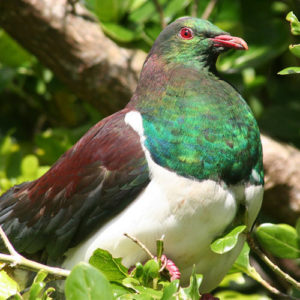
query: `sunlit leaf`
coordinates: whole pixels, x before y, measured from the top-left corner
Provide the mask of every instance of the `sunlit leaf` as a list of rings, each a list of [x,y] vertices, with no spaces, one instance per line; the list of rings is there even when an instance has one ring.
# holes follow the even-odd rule
[[[283,75],[298,74],[300,73],[300,67],[288,67],[284,69],[277,73],[280,75]]]
[[[189,286],[185,288],[181,288],[179,291],[179,293],[183,299],[195,300],[199,300],[200,297],[199,290],[201,283],[202,283],[203,277],[201,274],[196,274],[195,269],[195,265],[193,268],[192,274],[190,278],[190,282]]]
[[[17,282],[10,277],[4,270],[1,270],[0,273],[0,300],[4,300],[17,293],[18,293],[19,289]]]
[[[35,300],[39,298],[37,297],[40,297],[46,285],[45,280],[48,274],[46,271],[42,270],[40,270],[36,276],[30,288],[29,295],[29,300]]]
[[[28,155],[24,157],[21,164],[21,170],[23,177],[27,179],[28,180],[36,179],[38,170],[39,164],[38,158],[34,155]]]
[[[67,300],[85,300],[89,299],[106,300],[112,300],[113,296],[111,288],[109,282],[103,274],[99,270],[92,266],[88,264],[84,263],[80,263],[72,269],[71,274],[67,278],[65,285],[65,292]]]
[[[238,241],[238,238],[241,233],[246,229],[246,226],[245,225],[241,225],[236,227],[223,237],[216,240],[210,245],[211,250],[216,253],[221,254],[228,252],[234,248]]]
[[[260,244],[263,248],[271,253],[275,256],[282,258],[300,258],[300,239],[295,228],[287,224],[276,224],[266,223],[257,227],[255,231],[255,235]]]
[[[162,295],[162,291],[156,290],[152,288],[141,285],[140,281],[134,278],[126,277],[122,282],[123,285],[134,290],[137,294],[141,294],[142,298],[139,298],[138,295],[135,294],[134,299],[145,299],[150,300],[155,299],[161,299]]]
[[[162,296],[161,300],[176,300],[176,298],[174,294],[176,294],[178,290],[179,286],[179,280],[173,280],[168,286],[164,288],[163,292],[163,296]]]
[[[111,287],[114,298],[117,298],[126,295],[134,293],[134,290],[131,289],[126,287],[120,283],[116,282],[110,282],[110,287]],[[122,297],[121,299],[123,299]]]
[[[289,12],[286,18],[290,23],[291,27],[291,30],[292,34],[296,35],[300,35],[300,23],[298,19],[295,14],[291,11],[292,12]]]
[[[153,259],[149,260],[148,260],[144,266],[144,279],[146,283],[150,280],[151,280],[158,277],[159,275],[159,265],[157,261]]]
[[[99,249],[95,250],[92,256],[89,261],[89,263],[101,271],[106,277],[109,281],[121,281],[128,276],[128,270],[123,264],[122,266],[121,258],[113,258],[111,254],[107,251],[102,249]]]

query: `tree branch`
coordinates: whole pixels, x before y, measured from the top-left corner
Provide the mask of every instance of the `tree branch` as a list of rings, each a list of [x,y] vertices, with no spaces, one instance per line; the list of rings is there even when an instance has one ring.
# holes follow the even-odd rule
[[[79,4],[74,4],[76,13],[72,14],[72,9],[66,0],[0,0],[0,25],[25,48],[39,59],[43,64],[51,69],[56,74],[58,78],[80,97],[87,100],[104,114],[108,114],[121,108],[128,102],[136,85],[138,71],[141,67],[144,56],[139,60],[139,51],[126,50],[118,46],[103,34],[99,24],[91,14]]]
[[[263,159],[265,171],[265,194],[262,208],[264,213],[276,218],[280,222],[284,222],[294,226],[300,215],[300,151],[297,149],[287,144],[278,142],[264,135],[261,136],[263,148]]]
[[[41,270],[45,270],[47,273],[55,276],[55,278],[65,278],[70,274],[69,270],[53,267],[48,266],[28,259],[19,254],[14,248],[8,239],[1,226],[0,227],[0,236],[8,250],[9,250],[10,255],[6,254],[0,253],[0,261],[6,263],[10,263],[13,267],[17,267],[28,270],[36,272],[38,272]]]
[[[249,246],[268,267],[281,278],[287,282],[295,288],[299,290],[300,290],[300,283],[282,270],[267,257],[259,248],[255,243],[255,242],[251,235],[249,235],[248,234],[247,239]]]
[[[0,25],[24,47],[39,58],[41,62],[50,68],[57,76],[63,82],[80,97],[89,101],[104,114],[109,114],[123,107],[129,100],[136,85],[139,72],[146,56],[144,52],[125,49],[118,46],[104,35],[99,24],[88,11],[79,4],[75,4],[76,15],[71,13],[66,0],[0,0]],[[283,143],[279,143],[267,137],[262,135],[266,181],[266,185],[263,209],[265,213],[274,216],[281,221],[294,225],[300,213],[300,151]],[[211,5],[216,1],[210,1]]]

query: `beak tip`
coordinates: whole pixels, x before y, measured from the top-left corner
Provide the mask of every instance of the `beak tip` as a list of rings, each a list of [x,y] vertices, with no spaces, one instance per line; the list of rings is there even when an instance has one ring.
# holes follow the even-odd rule
[[[248,46],[246,42],[241,38],[232,36],[225,34],[227,35],[220,35],[213,38],[211,40],[215,42],[215,47],[219,47],[221,46],[227,48],[231,48],[239,50],[248,50]]]

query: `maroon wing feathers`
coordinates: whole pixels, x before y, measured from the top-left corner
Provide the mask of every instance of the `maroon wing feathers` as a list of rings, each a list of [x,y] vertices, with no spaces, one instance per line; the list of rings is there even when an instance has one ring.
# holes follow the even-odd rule
[[[140,143],[140,139],[136,132],[124,122],[124,118],[129,109],[125,109],[101,121],[94,126],[69,150],[57,161],[47,173],[35,181],[15,187],[0,198],[0,221],[10,238],[21,251],[34,252],[47,246],[48,253],[54,257],[61,254],[74,240],[78,242],[114,215],[134,199],[147,184],[149,180],[147,164]],[[53,241],[48,243],[49,239],[56,239],[60,241],[53,246]],[[31,240],[31,246],[23,247]],[[36,238],[40,241],[35,243]],[[1,214],[2,210],[6,214]]]

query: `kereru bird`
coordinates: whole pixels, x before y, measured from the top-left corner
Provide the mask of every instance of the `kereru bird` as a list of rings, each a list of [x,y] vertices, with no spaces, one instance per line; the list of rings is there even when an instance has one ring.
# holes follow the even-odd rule
[[[141,241],[155,254],[156,241],[164,235],[165,254],[177,264],[184,282],[190,276],[194,263],[197,271],[205,276],[200,290],[207,293],[217,285],[229,269],[241,250],[244,240],[242,235],[233,250],[222,255],[210,251],[210,244],[233,224],[242,210],[244,224],[251,228],[260,208],[263,194],[263,177],[262,154],[259,130],[251,110],[236,89],[218,76],[215,65],[218,55],[229,49],[246,50],[246,42],[223,31],[206,20],[186,17],[177,20],[165,28],[158,37],[145,61],[135,93],[126,107],[96,124],[39,179],[13,187],[0,198],[0,223],[11,241],[18,251],[24,253],[34,253],[43,249],[54,262],[65,255],[63,267],[70,268],[80,261],[87,261],[96,248],[108,249],[114,257],[122,257],[124,265],[131,267],[138,261],[143,262],[147,257],[143,250],[123,235],[128,233]]]

